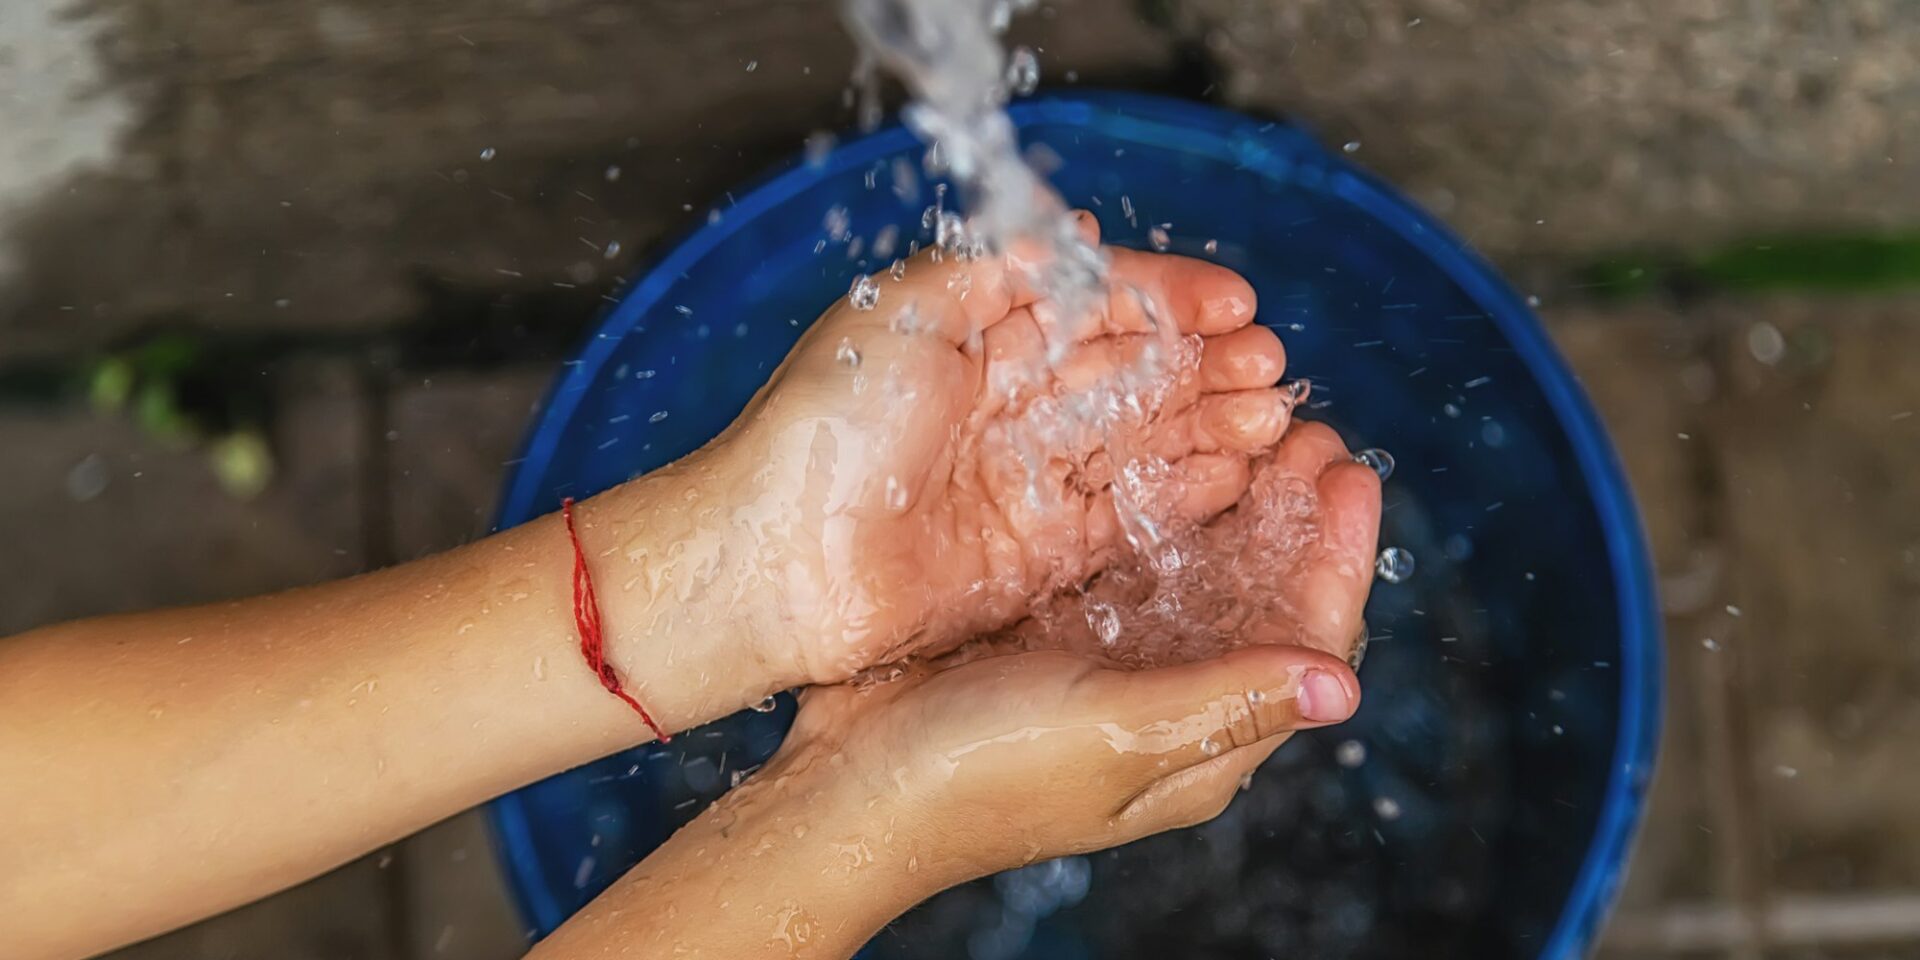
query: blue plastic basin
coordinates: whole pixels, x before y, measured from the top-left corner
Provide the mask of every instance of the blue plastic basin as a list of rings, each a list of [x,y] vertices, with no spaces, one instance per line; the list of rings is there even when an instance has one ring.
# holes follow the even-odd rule
[[[1150,227],[1170,222],[1175,251],[1215,259],[1246,274],[1260,293],[1260,318],[1287,341],[1291,375],[1312,378],[1316,411],[1354,444],[1389,448],[1400,465],[1387,487],[1383,542],[1411,549],[1420,565],[1412,581],[1377,588],[1367,614],[1376,638],[1363,676],[1369,696],[1353,723],[1290,743],[1220,822],[1114,852],[1026,870],[941,896],[878,939],[868,952],[884,957],[1375,956],[1573,957],[1583,954],[1603,919],[1625,862],[1655,755],[1660,677],[1657,610],[1635,508],[1600,423],[1533,316],[1487,265],[1425,213],[1294,129],[1195,104],[1132,95],[1083,94],[1024,101],[1011,110],[1026,139],[1045,143],[1063,161],[1052,180],[1069,202],[1095,211],[1110,241],[1144,247]],[[917,164],[922,147],[895,127],[836,147],[821,163],[796,164],[738,195],[631,286],[557,382],[511,479],[499,521],[510,526],[664,464],[694,449],[728,424],[803,329],[860,272],[884,269],[827,240],[826,211],[846,207],[856,235],[873,239],[886,224],[916,238],[931,191],[895,192],[895,160]],[[547,933],[777,745],[792,712],[785,697],[772,714],[749,713],[528,786],[492,805],[500,850],[531,929]]]

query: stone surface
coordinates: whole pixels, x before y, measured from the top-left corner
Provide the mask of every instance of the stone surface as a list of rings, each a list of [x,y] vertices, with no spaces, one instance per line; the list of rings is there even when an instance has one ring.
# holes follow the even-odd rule
[[[1885,0],[1494,0],[1169,0],[1159,5],[1179,31],[1204,39],[1226,65],[1226,97],[1233,104],[1303,118],[1334,144],[1356,143],[1354,158],[1389,177],[1432,206],[1472,242],[1501,259],[1578,259],[1623,246],[1698,246],[1762,233],[1911,225],[1920,215],[1919,140],[1920,10]]]
[[[1716,312],[1733,329],[1720,359],[1728,394],[1714,428],[1734,563],[1727,603],[1738,606],[1730,649],[1739,655],[1751,733],[1750,780],[1762,802],[1774,885],[1796,893],[1920,888],[1920,821],[1911,816],[1911,799],[1920,795],[1920,769],[1911,762],[1913,737],[1920,732],[1920,514],[1913,509],[1914,478],[1920,475],[1920,384],[1909,367],[1920,350],[1920,299],[1882,302],[1734,304]]]
[[[483,814],[477,809],[440,823],[403,842],[398,849],[403,862],[402,901],[406,930],[403,956],[423,960],[454,958],[461,960],[511,960],[527,952],[527,937],[502,875]]]
[[[422,955],[409,952],[401,936],[392,893],[391,856],[381,851],[302,885],[187,928],[107,955],[115,960],[348,960],[399,960]]]
[[[368,330],[415,319],[442,299],[476,291],[602,290],[671,231],[701,221],[727,188],[797,154],[810,131],[854,126],[844,99],[854,55],[827,0],[431,0],[394,4],[339,0],[218,0],[186,5],[158,0],[93,0],[79,8],[70,30],[98,35],[97,57],[95,98],[125,99],[136,116],[113,158],[37,183],[39,196],[16,196],[1,226],[17,270],[0,287],[0,356],[86,349],[159,321],[223,330]],[[1171,67],[1167,44],[1133,14],[1130,0],[1069,0],[1019,25],[1020,40],[1045,49],[1048,76],[1153,77]],[[61,123],[59,103],[0,115],[39,123]],[[28,87],[31,96],[72,99],[71,84]],[[60,307],[76,307],[88,321],[77,325]]]
[[[399,386],[390,395],[388,457],[390,504],[394,557],[407,560],[468,542],[488,533],[504,482],[525,438],[534,413],[559,369],[551,365],[535,365],[485,372],[446,371]]]
[[[1602,414],[1635,490],[1659,577],[1669,585],[1692,576],[1713,548],[1702,522],[1704,504],[1714,492],[1702,486],[1696,464],[1706,449],[1691,439],[1710,399],[1700,389],[1701,369],[1708,363],[1706,339],[1662,309],[1580,310],[1553,311],[1550,326],[1557,343]],[[1695,901],[1728,896],[1716,872],[1714,789],[1703,759],[1723,721],[1710,709],[1714,698],[1701,695],[1701,685],[1710,680],[1699,670],[1700,645],[1687,642],[1694,610],[1682,606],[1669,609],[1666,625],[1669,693],[1661,749],[1651,803],[1619,907],[1625,912],[1661,903]]]
[[[77,405],[10,404],[0,408],[0,449],[5,449],[7,502],[0,512],[0,540],[15,546],[0,553],[0,581],[18,586],[0,606],[0,635],[54,621],[90,615],[244,596],[356,573],[363,567],[360,463],[362,402],[353,379],[340,367],[321,363],[286,372],[270,439],[278,465],[275,483],[254,502],[242,502],[223,492],[203,452],[175,449],[142,433],[123,417],[95,414]]]

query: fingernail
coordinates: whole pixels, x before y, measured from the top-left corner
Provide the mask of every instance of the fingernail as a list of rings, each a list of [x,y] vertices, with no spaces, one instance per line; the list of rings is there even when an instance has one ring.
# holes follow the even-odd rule
[[[1348,719],[1353,711],[1353,702],[1341,680],[1332,674],[1322,670],[1309,670],[1301,680],[1297,698],[1297,705],[1300,715],[1307,720],[1320,723],[1336,723]]]

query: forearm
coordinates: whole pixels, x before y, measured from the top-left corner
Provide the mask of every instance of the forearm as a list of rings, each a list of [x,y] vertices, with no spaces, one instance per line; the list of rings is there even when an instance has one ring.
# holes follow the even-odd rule
[[[355,579],[235,603],[92,620],[35,631],[0,644],[0,819],[9,825],[0,847],[0,907],[26,956],[81,955],[164,930],[309,877],[494,795],[649,737],[639,717],[603,689],[580,655],[572,612],[572,554],[558,516],[550,516],[456,551]],[[689,568],[658,562],[645,582],[635,582],[632,559],[717,549],[684,505],[685,480],[669,470],[580,506],[580,534],[601,591],[609,652],[629,689],[670,730],[684,729],[752,702],[797,680],[753,652],[753,626],[688,596]]]
[[[642,960],[669,958],[736,960],[850,957],[895,917],[958,878],[943,878],[942,861],[923,850],[929,839],[922,825],[904,822],[887,790],[841,778],[851,769],[823,765],[799,772],[770,768],[720,800],[536,947],[527,960],[572,960],[616,954]]]

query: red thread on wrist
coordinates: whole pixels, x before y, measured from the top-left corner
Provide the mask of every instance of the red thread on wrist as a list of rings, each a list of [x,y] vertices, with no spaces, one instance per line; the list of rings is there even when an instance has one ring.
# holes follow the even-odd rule
[[[654,719],[643,705],[625,691],[611,664],[607,661],[597,599],[573,518],[573,499],[569,497],[562,500],[562,514],[573,552],[573,607],[583,656],[606,690],[634,709],[662,743],[669,742],[671,737]]]

